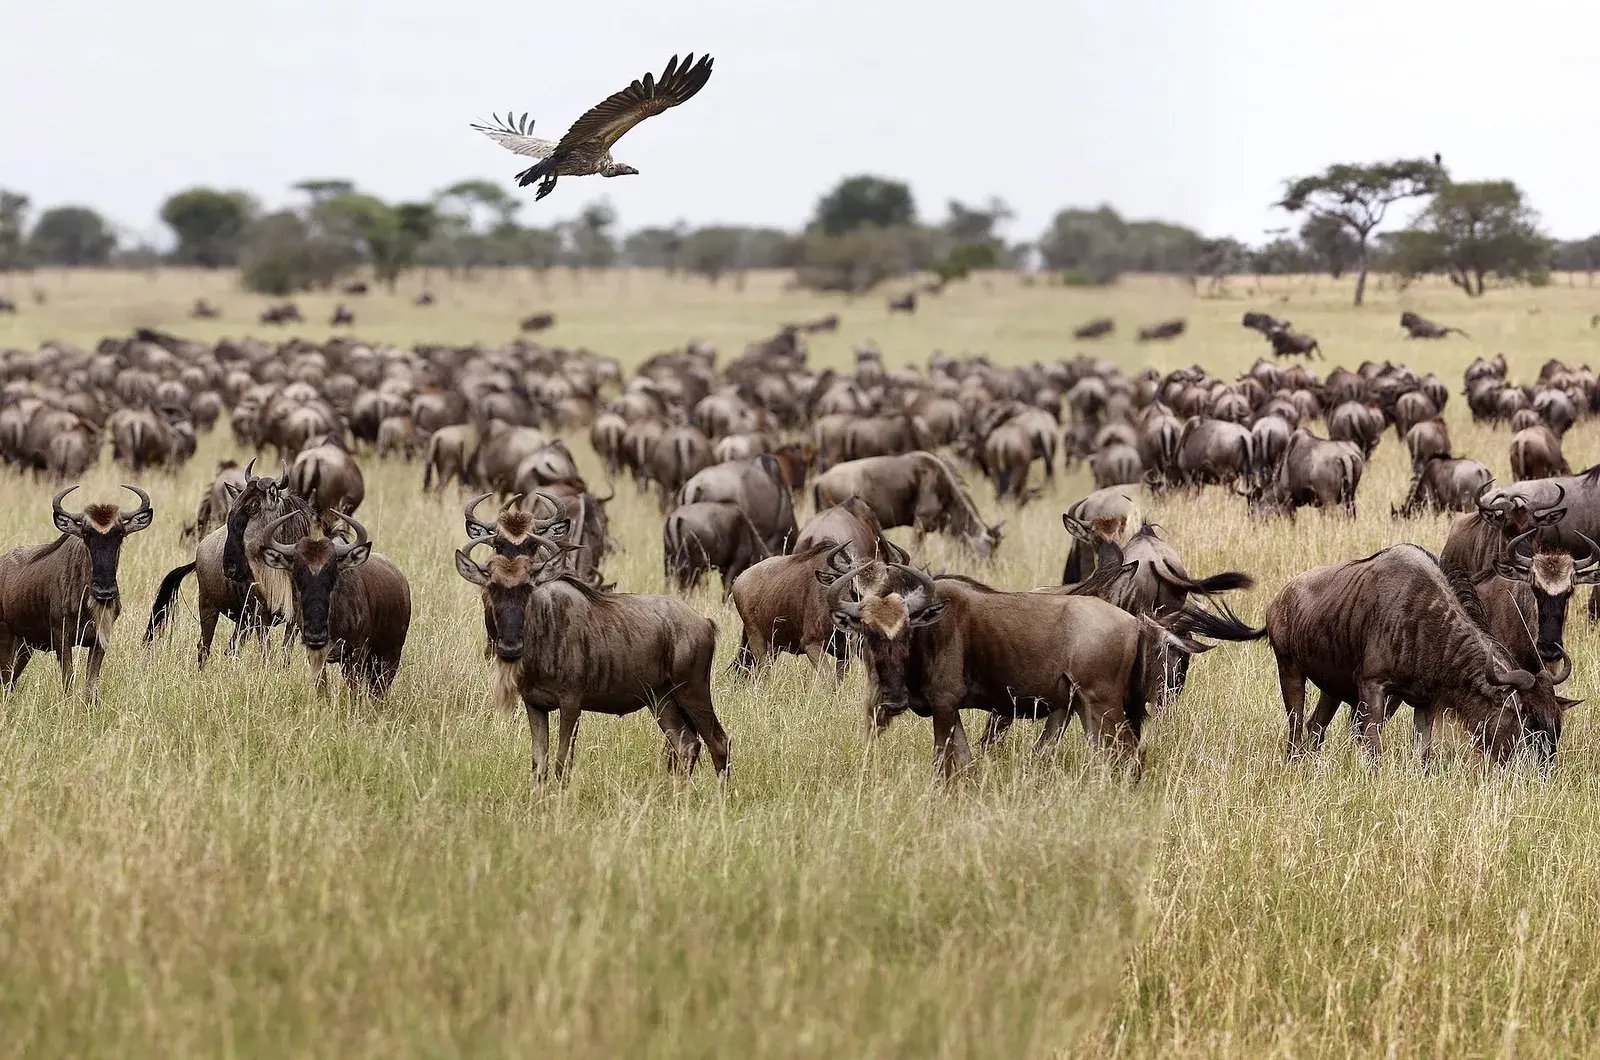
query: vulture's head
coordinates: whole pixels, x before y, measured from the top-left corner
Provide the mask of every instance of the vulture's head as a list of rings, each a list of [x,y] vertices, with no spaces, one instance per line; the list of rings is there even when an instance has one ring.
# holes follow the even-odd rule
[[[603,170],[601,175],[605,177],[613,177],[625,175],[637,175],[639,172],[636,168],[622,163],[612,163]]]

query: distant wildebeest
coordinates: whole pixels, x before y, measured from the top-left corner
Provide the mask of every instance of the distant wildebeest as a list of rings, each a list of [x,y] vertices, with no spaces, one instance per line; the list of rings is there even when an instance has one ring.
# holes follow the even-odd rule
[[[1327,420],[1329,440],[1351,442],[1359,448],[1364,458],[1370,459],[1381,439],[1386,423],[1382,410],[1374,404],[1352,401],[1339,404],[1330,412]]]
[[[1074,338],[1085,340],[1097,339],[1112,333],[1114,329],[1114,322],[1112,318],[1106,317],[1100,317],[1085,323],[1074,330]]]
[[[1407,332],[1410,339],[1441,339],[1452,332],[1467,337],[1467,333],[1459,328],[1442,326],[1418,315],[1414,312],[1406,311],[1400,316],[1400,324]]]
[[[1242,326],[1248,329],[1256,331],[1263,336],[1270,339],[1274,333],[1288,331],[1292,325],[1289,321],[1274,317],[1270,314],[1256,311],[1247,311],[1242,317]]]
[[[1303,356],[1309,357],[1313,355],[1318,359],[1322,359],[1322,353],[1319,341],[1310,335],[1285,329],[1271,331],[1268,335],[1274,357]]]
[[[1252,516],[1292,515],[1299,507],[1342,508],[1349,517],[1354,518],[1356,493],[1365,469],[1365,462],[1358,447],[1353,443],[1318,438],[1305,428],[1299,428],[1291,434],[1288,445],[1270,477],[1255,482],[1242,492],[1249,502],[1248,510]]]
[[[1175,339],[1185,332],[1187,324],[1186,320],[1182,318],[1175,318],[1139,328],[1138,341],[1159,341]]]
[[[0,314],[15,315],[18,311],[15,302],[9,298],[4,297],[0,297]]]
[[[897,311],[906,313],[909,315],[915,312],[917,303],[916,294],[912,292],[908,292],[901,297],[892,299],[888,303],[888,309],[891,314]]]
[[[1198,417],[1186,421],[1180,434],[1176,456],[1177,480],[1184,485],[1228,484],[1239,480],[1249,481],[1255,462],[1253,437],[1250,430],[1240,424],[1208,418]]]
[[[649,706],[666,737],[668,769],[692,772],[703,743],[719,775],[725,778],[729,764],[729,740],[715,712],[709,685],[717,629],[677,598],[601,592],[531,556],[495,556],[483,565],[471,558],[477,541],[455,554],[457,572],[480,588],[496,661],[495,696],[502,707],[512,708],[520,697],[530,724],[534,780],[543,782],[549,771],[549,713],[559,711],[559,742],[554,770],[559,778],[570,766],[578,723],[583,710],[623,716]]]
[[[291,301],[269,306],[262,311],[259,318],[262,324],[280,325],[295,322],[302,322],[303,318],[297,305]]]
[[[307,501],[315,511],[336,511],[345,515],[353,515],[365,498],[364,475],[338,435],[330,435],[322,444],[306,449],[296,457],[290,469],[289,480],[292,491]]]
[[[792,495],[776,458],[770,454],[762,454],[750,459],[714,464],[699,471],[685,483],[680,491],[680,502],[687,504],[705,502],[729,502],[739,507],[760,538],[767,553],[785,552],[798,531]]]
[[[650,476],[660,490],[659,505],[664,513],[674,502],[679,491],[694,475],[712,465],[713,456],[710,441],[702,431],[695,427],[681,426],[667,429],[659,436],[651,447],[648,463]]]
[[[470,456],[475,445],[475,432],[470,424],[456,424],[439,428],[429,437],[424,456],[423,491],[432,489],[435,482],[441,491],[452,480],[459,485],[468,485]]]
[[[913,526],[918,549],[927,532],[947,532],[955,536],[980,558],[990,558],[999,544],[1004,520],[991,526],[985,523],[953,468],[942,458],[926,451],[892,456],[876,457],[839,464],[818,477],[813,484],[813,500],[818,511],[856,495],[870,505],[883,527]]]
[[[180,540],[203,539],[215,527],[223,524],[232,501],[244,488],[247,482],[247,473],[234,460],[224,460],[218,463],[217,475],[197,506],[194,522],[183,527],[180,533]]]
[[[1120,544],[1127,534],[1127,523],[1134,509],[1133,492],[1122,486],[1099,489],[1076,501],[1063,513],[1062,520],[1074,540],[1063,570],[1062,583],[1070,585],[1084,581],[1097,570],[1097,546],[1100,541],[1107,540]],[[1073,532],[1077,524],[1089,529],[1091,540],[1085,540]]]
[[[277,529],[296,518],[291,513],[265,526],[262,557],[267,567],[286,573],[291,587],[294,619],[318,688],[326,687],[325,665],[331,660],[339,663],[347,685],[379,697],[385,694],[398,672],[411,618],[411,594],[404,575],[390,559],[373,551],[364,526],[334,509],[331,516],[351,528],[357,537],[350,543],[333,537],[302,535],[294,544],[277,538]]]
[[[1546,766],[1554,759],[1564,711],[1575,703],[1557,695],[1550,674],[1519,669],[1507,648],[1489,633],[1479,598],[1465,577],[1449,578],[1434,556],[1418,546],[1406,544],[1388,548],[1359,561],[1314,569],[1292,579],[1268,606],[1267,635],[1277,660],[1280,687],[1288,719],[1288,756],[1319,748],[1340,704],[1351,703],[1360,742],[1374,759],[1379,755],[1381,726],[1402,701],[1415,710],[1418,751],[1425,761],[1430,757],[1437,714],[1450,714],[1460,721],[1482,751],[1498,762],[1507,762],[1520,747],[1528,747]],[[1315,684],[1321,697],[1309,719],[1305,716],[1305,682]]]
[[[1571,470],[1563,454],[1561,439],[1547,425],[1539,424],[1518,431],[1512,438],[1510,446],[1510,463],[1515,482],[1569,475]]]
[[[424,291],[419,294],[415,298],[413,304],[418,307],[426,307],[434,305],[436,300],[434,295],[430,292]]]
[[[1489,488],[1493,475],[1489,468],[1479,461],[1435,454],[1416,469],[1406,498],[1399,509],[1391,508],[1391,515],[1397,517],[1411,517],[1423,511],[1472,511],[1478,497]]]
[[[127,536],[149,527],[155,515],[148,495],[137,486],[124,486],[139,499],[139,507],[126,513],[113,504],[91,504],[81,514],[64,510],[60,502],[78,486],[62,489],[52,499],[52,521],[60,536],[50,544],[17,547],[0,556],[0,687],[11,692],[34,652],[54,652],[58,658],[64,691],[72,691],[74,647],[89,648],[86,681],[91,700],[97,696],[101,669],[121,607],[118,571],[121,550]]]
[[[771,554],[750,520],[737,504],[725,501],[683,503],[668,513],[663,524],[664,575],[682,592],[699,586],[705,573],[715,569],[721,577],[724,598],[728,595],[735,579],[747,569]]]
[[[1143,481],[1145,470],[1140,460],[1138,451],[1133,446],[1119,443],[1104,448],[1091,455],[1088,461],[1096,489],[1128,484],[1137,484]]]
[[[555,324],[555,316],[551,313],[539,313],[524,318],[520,324],[520,330],[524,332],[536,332],[548,329]]]
[[[336,307],[330,321],[332,327],[353,326],[355,322],[355,315],[344,304],[340,303]]]
[[[212,319],[220,316],[220,310],[204,298],[198,298],[194,303],[191,309],[190,316],[195,319]]]
[[[344,285],[341,289],[342,293],[352,296],[363,296],[369,293],[370,288],[366,282],[360,281],[354,281]]]
[[[1449,434],[1445,421],[1440,417],[1414,424],[1406,433],[1404,439],[1410,457],[1413,474],[1429,459],[1436,456],[1448,456],[1451,450]]]

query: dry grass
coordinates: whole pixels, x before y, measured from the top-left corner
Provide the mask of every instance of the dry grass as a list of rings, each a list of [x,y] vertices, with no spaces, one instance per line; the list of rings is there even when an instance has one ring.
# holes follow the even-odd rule
[[[734,778],[724,795],[705,774],[682,790],[660,775],[658,737],[647,717],[586,719],[570,786],[531,791],[525,724],[489,713],[473,595],[448,562],[460,521],[452,500],[419,501],[415,468],[370,465],[366,524],[411,579],[417,604],[412,640],[391,700],[381,705],[319,700],[300,659],[220,658],[203,676],[194,672],[192,587],[173,635],[145,653],[138,637],[159,576],[186,558],[176,534],[227,443],[219,433],[181,475],[147,480],[159,517],[124,553],[125,615],[97,710],[63,696],[50,659],[38,659],[0,715],[0,1052],[33,1055],[247,1054],[1028,1056],[1085,1053],[1281,1056],[1559,1054],[1588,1051],[1600,1002],[1588,970],[1600,963],[1600,784],[1589,707],[1576,712],[1551,780],[1487,771],[1455,740],[1429,774],[1408,760],[1406,715],[1392,723],[1385,767],[1368,771],[1339,738],[1321,760],[1286,767],[1276,681],[1265,649],[1224,647],[1201,660],[1183,701],[1149,727],[1147,781],[1133,789],[1116,782],[1074,734],[1053,761],[1033,762],[1023,730],[952,792],[930,784],[928,725],[903,720],[871,751],[859,734],[860,674],[835,693],[790,658],[750,685],[719,674],[714,691],[734,742]],[[1344,287],[1298,280],[1255,296],[1195,300],[1180,283],[1135,283],[1110,293],[1022,287],[1009,277],[971,283],[891,321],[880,297],[850,303],[782,292],[774,277],[755,277],[744,293],[642,276],[554,277],[545,289],[523,276],[444,285],[433,310],[382,294],[354,301],[362,334],[384,341],[504,340],[522,314],[548,307],[562,322],[551,338],[633,359],[696,335],[732,348],[781,321],[841,311],[845,329],[814,344],[821,360],[839,363],[853,343],[874,337],[894,364],[941,349],[1018,362],[1072,355],[1071,326],[1105,309],[1124,333],[1094,349],[1129,365],[1200,363],[1221,374],[1244,369],[1265,344],[1236,323],[1246,306],[1268,307],[1321,337],[1333,363],[1395,357],[1456,382],[1470,356],[1504,350],[1524,378],[1548,355],[1583,360],[1599,340],[1587,324],[1598,298],[1584,287],[1495,294],[1475,305],[1442,288],[1410,291],[1403,305],[1466,327],[1473,339],[1416,345],[1400,339],[1393,291],[1353,312]],[[1251,525],[1239,500],[1220,491],[1148,506],[1199,573],[1243,566],[1263,583],[1238,603],[1249,619],[1289,574],[1408,538],[1440,545],[1445,521],[1390,522],[1406,473],[1391,435],[1361,491],[1361,516]],[[229,290],[226,276],[44,276],[51,304],[0,320],[0,344],[83,343],[145,323],[203,337],[254,332],[260,301]],[[1013,588],[1054,581],[1065,549],[1058,511],[1089,487],[1080,469],[1012,518],[998,563],[980,569],[938,544],[927,558]],[[659,591],[659,517],[626,486],[611,507],[625,549],[611,571],[627,589]],[[0,544],[46,540],[48,488],[6,475]],[[1450,411],[1458,447],[1505,471],[1507,434],[1469,427],[1457,398]],[[1189,336],[1153,349],[1129,341],[1134,324],[1174,313],[1192,317]],[[1577,693],[1600,681],[1595,634],[1574,623]],[[693,600],[722,627],[721,659],[730,655],[737,621],[708,588]],[[198,293],[223,304],[231,315],[202,329],[182,317]],[[1575,467],[1600,458],[1592,425],[1568,440]],[[118,473],[102,464],[87,493],[110,498]],[[322,321],[334,299],[302,299]]]

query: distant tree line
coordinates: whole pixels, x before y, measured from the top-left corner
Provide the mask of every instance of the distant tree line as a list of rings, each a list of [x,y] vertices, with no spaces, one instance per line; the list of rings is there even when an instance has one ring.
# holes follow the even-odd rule
[[[203,187],[184,189],[165,200],[159,215],[173,237],[170,251],[123,244],[113,226],[89,206],[64,205],[33,214],[28,196],[0,188],[0,272],[44,266],[82,267],[168,263],[206,268],[238,268],[248,289],[276,295],[329,287],[359,272],[391,287],[408,271],[427,267],[467,276],[486,268],[601,269],[624,265],[653,268],[717,283],[755,269],[790,269],[800,284],[816,290],[863,293],[899,276],[928,272],[950,281],[982,269],[1017,268],[1035,261],[1065,285],[1101,285],[1131,273],[1175,274],[1218,282],[1230,275],[1354,274],[1359,305],[1371,270],[1393,273],[1404,283],[1423,275],[1442,275],[1472,297],[1496,283],[1544,282],[1551,270],[1595,272],[1600,266],[1600,235],[1559,243],[1548,238],[1521,190],[1512,181],[1453,182],[1438,156],[1366,164],[1338,163],[1318,173],[1286,180],[1278,206],[1298,221],[1253,246],[1162,220],[1127,220],[1111,206],[1063,208],[1034,242],[1009,243],[1003,234],[1014,213],[999,197],[979,204],[950,200],[939,220],[922,219],[908,184],[874,175],[849,176],[819,199],[803,231],[733,225],[648,227],[620,234],[615,211],[604,201],[588,204],[572,219],[541,226],[520,223],[524,199],[495,182],[467,179],[422,200],[388,203],[344,179],[318,178],[297,183],[295,204],[271,212],[243,191]],[[1395,230],[1391,210],[1414,203],[1417,213],[1408,226]]]

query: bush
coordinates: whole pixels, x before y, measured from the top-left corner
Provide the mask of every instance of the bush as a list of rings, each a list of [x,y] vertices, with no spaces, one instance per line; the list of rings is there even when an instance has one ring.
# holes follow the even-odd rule
[[[923,270],[931,264],[931,237],[926,231],[910,226],[889,228],[861,228],[839,235],[829,235],[819,230],[811,231],[802,241],[796,279],[800,285],[813,290],[864,293],[891,278]]]

